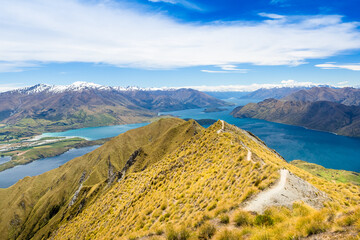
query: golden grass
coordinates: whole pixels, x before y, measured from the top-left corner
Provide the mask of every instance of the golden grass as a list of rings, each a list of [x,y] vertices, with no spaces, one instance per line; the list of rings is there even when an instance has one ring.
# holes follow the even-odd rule
[[[140,130],[130,132],[109,142],[79,162],[87,166],[91,163],[91,168],[77,166],[77,169],[88,169],[87,178],[84,183],[79,199],[72,208],[61,207],[58,214],[54,215],[48,225],[38,228],[35,238],[41,237],[47,226],[52,226],[49,232],[52,239],[138,239],[142,237],[146,239],[230,239],[294,239],[336,229],[344,231],[350,227],[359,230],[360,222],[359,210],[360,196],[359,188],[353,184],[333,183],[313,175],[286,162],[255,138],[233,126],[225,124],[225,132],[217,134],[217,130],[221,128],[221,122],[217,122],[206,130],[191,122],[185,123],[181,120],[165,119],[150,125]],[[326,203],[324,209],[316,210],[302,203],[294,203],[291,209],[283,207],[271,207],[260,215],[242,211],[241,207],[243,202],[275,183],[279,176],[278,169],[285,168],[327,193],[332,200]],[[144,151],[137,158],[136,164],[132,166],[124,178],[112,185],[107,185],[109,161],[116,171],[121,169],[132,152],[140,147]],[[67,203],[74,190],[68,189],[69,195],[58,192],[57,196],[69,196],[63,200]],[[253,153],[253,161],[246,160],[247,150],[244,145]],[[47,198],[40,198],[36,204],[43,209]],[[67,167],[80,165],[74,161],[64,168],[70,171]],[[82,200],[86,201],[81,212],[77,211],[81,205]],[[59,191],[64,190],[63,186],[55,190]],[[155,127],[163,132],[151,130]],[[75,180],[73,189],[79,184]]]

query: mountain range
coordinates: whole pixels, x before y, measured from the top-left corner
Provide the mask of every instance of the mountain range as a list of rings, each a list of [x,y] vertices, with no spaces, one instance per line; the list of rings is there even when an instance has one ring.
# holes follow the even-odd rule
[[[194,108],[224,106],[228,104],[220,100],[198,91],[190,89],[175,89],[161,90],[143,89],[131,87],[125,88],[104,86],[91,83],[77,82],[70,85],[64,86],[53,86],[41,84],[21,89],[0,93],[0,123],[4,124],[9,127],[17,126],[17,130],[1,128],[2,135],[6,135],[11,138],[11,135],[19,134],[20,135],[25,134],[32,135],[36,132],[55,131],[77,128],[143,122],[157,116],[159,111],[170,111]],[[22,130],[26,127],[26,131]]]
[[[38,176],[25,178],[9,188],[0,190],[0,239],[176,239],[282,239],[301,238],[311,236],[332,236],[332,228],[340,232],[339,239],[356,235],[360,200],[358,187],[350,183],[334,183],[318,177],[287,163],[278,153],[268,147],[254,135],[222,121],[217,122],[205,129],[192,120],[186,121],[174,118],[160,120],[141,128],[131,130],[112,139],[94,151]]]
[[[297,91],[308,89],[311,87],[280,87],[278,88],[262,88],[255,91],[249,93],[244,96],[243,96],[240,98],[247,99],[255,99],[260,100],[258,99],[264,100],[262,99],[272,98],[279,99],[283,98],[292,93],[299,92]]]
[[[350,106],[354,105],[356,106],[360,106],[360,89],[348,87],[342,88],[317,87],[309,89],[304,89],[293,93],[283,98],[283,100],[290,101],[316,102],[317,101],[327,101],[334,102]]]
[[[234,109],[231,114],[235,117],[242,118],[254,118],[293,125],[301,126],[312,129],[336,133],[342,135],[354,137],[360,137],[360,106],[358,106],[360,97],[360,90],[352,88],[335,89],[324,87],[316,87],[306,90],[301,90],[291,94],[279,100],[271,98],[258,103],[250,103],[244,106],[240,106]]]

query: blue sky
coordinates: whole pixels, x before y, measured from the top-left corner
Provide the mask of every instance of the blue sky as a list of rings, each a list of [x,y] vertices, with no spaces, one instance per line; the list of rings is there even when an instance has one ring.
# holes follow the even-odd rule
[[[134,1],[112,0],[15,0],[3,2],[0,11],[0,91],[41,83],[65,85],[77,81],[86,81],[106,85],[152,87],[172,87],[191,86],[203,90],[224,90],[243,89],[245,85],[301,85],[307,83],[331,84],[338,86],[360,86],[360,15],[357,11],[360,7],[358,0],[331,1],[317,0],[263,0],[253,1],[231,0],[141,0]]]

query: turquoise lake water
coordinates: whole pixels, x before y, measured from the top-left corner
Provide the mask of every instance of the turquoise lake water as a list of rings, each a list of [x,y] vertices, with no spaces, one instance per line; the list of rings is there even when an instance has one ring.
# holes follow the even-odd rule
[[[360,138],[353,138],[335,135],[335,134],[311,130],[300,127],[274,123],[262,120],[252,119],[240,119],[232,117],[230,113],[234,106],[228,107],[226,111],[209,113],[203,113],[203,109],[194,109],[170,112],[164,112],[159,114],[170,114],[182,118],[205,119],[223,120],[253,133],[263,140],[269,147],[274,149],[278,152],[288,161],[298,159],[318,164],[328,168],[341,169],[360,172]],[[20,179],[26,176],[34,176],[50,170],[59,166],[76,157],[81,156],[95,149],[97,146],[78,149],[73,149],[61,155],[55,157],[38,160],[28,164],[19,166],[0,172],[0,187],[2,188],[10,186]],[[113,126],[86,128],[53,133],[45,133],[40,137],[66,136],[64,137],[74,136],[81,137],[92,140],[116,136],[129,130],[147,125],[149,123],[141,123],[137,124],[133,124]],[[255,100],[239,99],[227,99],[227,101],[233,102],[237,105],[242,105]],[[9,161],[8,157],[0,160]]]
[[[93,127],[89,128],[85,128],[70,130],[62,132],[46,133],[42,134],[39,138],[46,137],[81,137],[90,140],[95,140],[105,138],[113,137],[132,129],[144,126],[150,123],[138,123],[136,124],[119,125],[113,126]]]
[[[72,149],[58,156],[41,159],[32,162],[25,165],[19,165],[1,172],[0,173],[0,188],[6,188],[14,184],[19,180],[27,176],[35,176],[56,168],[72,159],[83,155],[94,150],[100,146],[98,145],[94,146],[86,147],[78,149]]]

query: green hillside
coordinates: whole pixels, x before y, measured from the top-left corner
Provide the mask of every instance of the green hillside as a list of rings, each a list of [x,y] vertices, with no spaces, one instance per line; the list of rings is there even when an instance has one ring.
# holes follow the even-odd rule
[[[342,170],[328,169],[323,167],[323,166],[299,160],[294,160],[290,162],[290,163],[315,175],[323,178],[329,181],[339,182],[344,183],[354,183],[352,184],[360,185],[360,173],[349,171]]]

